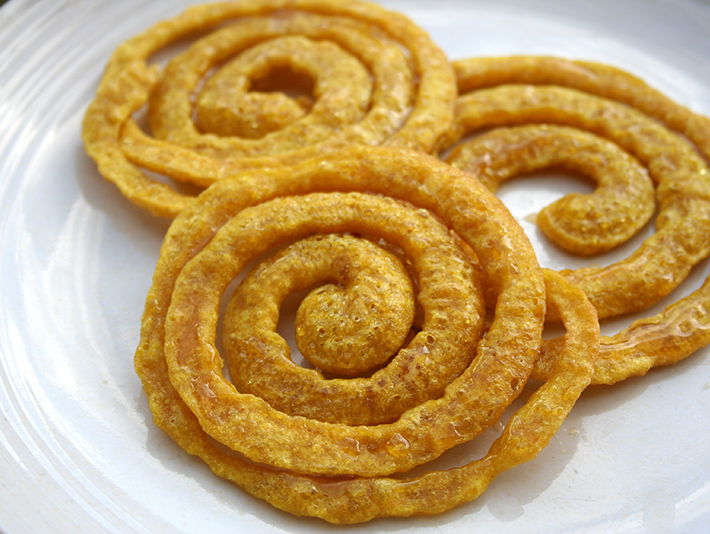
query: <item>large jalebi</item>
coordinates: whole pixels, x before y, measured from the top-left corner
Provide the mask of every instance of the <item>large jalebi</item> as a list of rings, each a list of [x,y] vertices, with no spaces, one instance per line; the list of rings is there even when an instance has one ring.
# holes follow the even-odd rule
[[[218,182],[176,218],[165,240],[152,289],[148,295],[136,365],[147,392],[156,423],[188,451],[203,457],[215,471],[253,493],[296,514],[315,515],[334,522],[355,522],[386,515],[405,515],[442,511],[477,496],[497,473],[534,456],[545,445],[590,379],[598,343],[598,322],[593,308],[581,291],[550,272],[545,283],[527,239],[502,205],[485,188],[462,173],[422,153],[353,147],[341,153],[281,170],[256,172]],[[422,327],[388,365],[346,385],[324,381],[317,370],[298,369],[289,359],[283,339],[274,331],[276,305],[255,308],[244,294],[235,297],[234,306],[247,306],[239,312],[240,331],[229,344],[244,352],[267,378],[285,377],[284,404],[300,403],[302,373],[303,392],[312,391],[310,408],[281,411],[252,393],[244,393],[221,375],[223,363],[216,345],[219,304],[225,290],[251,259],[284,242],[313,234],[365,234],[401,249],[418,275],[419,299],[425,313]],[[485,459],[452,471],[436,472],[410,481],[387,477],[433,459],[455,445],[470,440],[492,425],[522,390],[536,359],[545,316],[545,287],[569,330],[564,351],[548,382],[519,413]],[[431,217],[433,212],[476,252],[487,278],[500,290],[494,315],[485,336],[481,336],[482,306],[466,287],[475,281],[475,273],[442,224]],[[273,283],[293,288],[318,281],[307,271],[285,265]],[[375,412],[373,422],[363,419],[367,414],[346,415],[340,423],[336,413],[351,401],[357,413],[361,399],[366,410]],[[297,241],[273,260],[275,265],[309,243]],[[215,448],[212,438],[248,457],[240,460]],[[388,424],[379,424],[379,417],[397,409],[402,413]],[[412,381],[393,393],[389,377]],[[335,389],[347,389],[344,401],[330,400]],[[452,364],[456,368],[450,377],[434,377]],[[458,363],[441,361],[454,352],[462,354]],[[396,402],[380,393],[414,397]],[[280,301],[286,291],[277,290],[273,299]],[[407,393],[421,381],[422,392]],[[427,391],[428,383],[445,382]],[[292,273],[297,280],[282,280]],[[322,414],[314,420],[309,412]]]
[[[522,57],[474,58],[454,63],[461,94],[457,108],[457,127],[451,132],[451,143],[479,129],[533,123],[525,139],[503,130],[471,141],[472,146],[454,153],[452,163],[480,177],[490,174],[508,177],[524,169],[501,163],[500,155],[506,153],[509,162],[527,150],[536,151],[536,158],[544,151],[533,145],[551,144],[550,125],[571,127],[612,142],[644,165],[654,183],[658,213],[655,220],[656,232],[626,259],[606,267],[590,267],[561,273],[586,293],[602,318],[643,310],[669,294],[710,251],[710,120],[677,104],[628,73],[606,65],[548,57]],[[616,335],[603,338],[594,383],[612,383],[645,373],[652,367],[677,362],[710,342],[710,283],[706,282],[701,288],[652,317],[639,320]],[[647,218],[648,211],[643,202],[623,204],[623,211],[614,213],[618,198],[602,205],[601,187],[595,194],[599,197],[583,203],[573,198],[568,200],[566,218],[581,224],[587,241],[616,233],[627,217],[639,220],[638,229]],[[575,169],[591,174],[612,171],[622,160],[594,155],[592,167]],[[574,162],[581,146],[577,140],[565,148],[551,147],[557,160],[541,158],[542,163],[557,164],[564,158]],[[556,353],[556,341],[547,344],[535,376],[545,376]],[[589,225],[583,221],[597,218],[601,224]],[[466,153],[474,154],[474,161],[465,162]],[[542,166],[529,160],[530,170]],[[571,248],[584,246],[578,239]]]
[[[195,198],[146,172],[150,171],[203,188],[224,177],[242,171],[295,163],[354,144],[385,145],[433,152],[451,125],[456,90],[453,70],[444,54],[419,27],[402,15],[356,0],[242,0],[193,7],[172,19],[160,23],[119,46],[109,62],[95,97],[84,118],[83,137],[87,152],[97,162],[100,172],[134,203],[158,215],[173,217]],[[155,53],[180,39],[213,29],[171,60],[162,71],[147,62]],[[146,106],[150,132],[142,130],[134,116]],[[286,97],[285,92],[295,92],[295,98]]]

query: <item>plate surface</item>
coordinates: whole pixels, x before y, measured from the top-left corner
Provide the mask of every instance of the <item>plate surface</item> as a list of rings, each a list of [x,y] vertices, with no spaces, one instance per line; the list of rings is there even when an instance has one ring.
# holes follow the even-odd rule
[[[83,150],[79,132],[82,114],[92,98],[108,56],[120,42],[189,5],[187,0],[123,0],[12,0],[0,9],[0,528],[6,534],[72,532],[156,533],[325,532],[333,529],[321,521],[294,518],[256,500],[211,474],[201,462],[187,456],[154,426],[132,362],[144,301],[167,222],[147,215],[124,200],[113,186],[103,181]],[[609,388],[588,389],[556,437],[536,460],[501,475],[481,498],[442,516],[374,521],[348,531],[467,532],[701,533],[710,525],[710,351],[706,348],[679,364]],[[476,55],[549,54],[602,61],[625,68],[692,109],[710,116],[710,4],[705,0],[531,0],[439,0],[381,0],[386,7],[404,12],[426,29],[452,60]],[[539,176],[504,187],[501,196],[527,230],[544,266],[575,266],[574,261],[547,245],[530,222],[532,214],[565,191],[588,187],[574,180],[561,183],[552,176]],[[705,260],[667,302],[696,289],[710,272],[710,263]],[[614,332],[632,319],[627,317],[604,326],[605,333]]]

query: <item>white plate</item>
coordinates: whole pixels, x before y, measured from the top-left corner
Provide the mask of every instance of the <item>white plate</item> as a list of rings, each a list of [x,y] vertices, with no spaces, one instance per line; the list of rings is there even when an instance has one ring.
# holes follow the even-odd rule
[[[12,0],[0,10],[0,528],[8,534],[66,532],[154,533],[159,532],[317,532],[331,529],[319,520],[296,519],[254,499],[211,474],[201,462],[187,456],[154,427],[132,362],[144,300],[167,222],[150,217],[124,200],[113,186],[103,181],[82,149],[79,125],[110,53],[119,42],[188,6],[188,0],[99,0]],[[612,387],[588,389],[550,446],[534,461],[501,475],[480,499],[441,516],[377,521],[347,529],[360,532],[398,531],[479,532],[601,532],[700,533],[710,528],[710,351],[705,348],[682,363]],[[496,54],[553,54],[597,60],[625,67],[694,110],[710,115],[710,6],[707,0],[476,0],[382,0],[387,7],[405,12],[430,32],[451,58]],[[503,197],[530,234],[543,264],[557,267],[570,261],[546,245],[527,221],[541,203],[562,193],[555,182],[542,178],[505,188]],[[710,274],[710,264],[705,260],[673,297],[692,291]],[[628,321],[624,320],[604,328],[609,331]]]

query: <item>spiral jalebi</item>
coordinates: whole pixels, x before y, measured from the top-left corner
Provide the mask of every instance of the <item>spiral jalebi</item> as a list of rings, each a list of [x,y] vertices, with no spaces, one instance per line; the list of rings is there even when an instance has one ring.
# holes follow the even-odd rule
[[[173,217],[195,197],[151,173],[203,188],[217,180],[242,171],[292,164],[355,144],[382,145],[433,152],[452,124],[456,88],[453,70],[445,55],[420,28],[402,15],[359,0],[242,0],[192,7],[176,17],[160,23],[120,45],[111,57],[94,99],[84,116],[83,137],[87,153],[97,162],[100,173],[133,202],[157,215]],[[160,70],[149,62],[153,55],[174,42],[202,32],[208,32]],[[150,128],[140,128],[136,113],[145,112]]]
[[[674,102],[629,73],[607,65],[549,57],[520,56],[499,58],[472,58],[454,63],[461,93],[457,107],[457,126],[451,132],[450,143],[483,128],[502,128],[497,132],[474,139],[469,147],[453,154],[451,162],[480,178],[493,173],[509,179],[514,173],[541,167],[532,157],[517,169],[490,155],[506,154],[509,161],[527,150],[536,151],[536,159],[545,149],[536,148],[535,143],[552,144],[549,128],[562,128],[576,138],[591,135],[613,143],[643,165],[654,184],[658,211],[655,217],[655,230],[630,257],[605,267],[589,267],[561,272],[568,280],[584,290],[602,319],[643,310],[670,294],[710,252],[710,120]],[[594,382],[610,384],[644,374],[654,366],[671,364],[687,357],[710,342],[710,285],[707,281],[701,288],[651,317],[638,320],[614,336],[603,336]],[[550,226],[582,222],[582,237],[592,241],[605,238],[630,219],[638,219],[637,229],[648,217],[648,203],[627,201],[620,203],[616,197],[605,203],[602,186],[585,202],[566,198],[568,211],[561,223],[545,222]],[[554,164],[564,159],[576,162],[582,145],[577,141],[563,149],[551,147],[554,158],[539,158],[542,163]],[[595,164],[581,171],[587,174],[606,173],[621,165],[620,158],[594,157]],[[557,354],[557,342],[547,342],[535,376],[546,376]],[[526,140],[517,135],[512,143],[509,127],[519,128],[527,123],[530,128]],[[570,248],[584,248],[583,240],[578,239]],[[589,218],[600,221],[596,225],[584,225]],[[473,154],[473,161],[466,162],[465,154]]]

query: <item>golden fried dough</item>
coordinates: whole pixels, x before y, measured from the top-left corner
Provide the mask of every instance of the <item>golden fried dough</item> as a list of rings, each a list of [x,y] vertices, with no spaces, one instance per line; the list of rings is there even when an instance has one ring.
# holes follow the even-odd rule
[[[380,211],[358,227],[369,225],[388,226],[386,232],[378,229],[377,234],[402,248],[407,257],[412,259],[421,290],[418,297],[426,319],[406,347],[401,346],[409,334],[414,314],[413,291],[404,267],[389,253],[362,239],[333,235],[301,240],[265,261],[242,282],[230,300],[224,320],[225,357],[234,383],[240,392],[257,394],[281,412],[350,425],[376,424],[395,421],[407,409],[444,394],[444,388],[470,364],[482,323],[483,303],[470,265],[447,230],[424,212],[413,215],[397,203],[377,197],[360,197],[369,211]],[[336,372],[352,360],[359,366],[372,361],[359,374],[374,370],[402,348],[389,364],[366,377],[346,379],[325,379],[320,372],[295,365],[289,358],[288,347],[276,332],[280,305],[288,295],[324,280],[332,282],[311,292],[302,303],[296,318],[296,341],[299,345],[299,330],[312,331],[316,346],[300,352],[325,361],[325,371]],[[346,208],[330,199],[308,196],[309,203],[318,203],[319,219],[328,220],[331,205],[341,214]],[[327,306],[313,310],[312,299],[319,303],[328,298]],[[291,208],[289,218],[293,221],[302,210]],[[402,288],[393,293],[390,288],[395,282]],[[345,376],[354,376],[349,364]]]
[[[454,71],[444,54],[421,29],[404,16],[358,0],[243,0],[194,6],[174,18],[162,22],[120,45],[111,57],[94,100],[85,113],[82,134],[87,153],[96,161],[100,174],[116,185],[129,200],[159,216],[173,217],[195,198],[156,174],[203,188],[215,181],[243,171],[289,165],[355,144],[382,145],[433,152],[451,125],[456,94]],[[174,57],[163,69],[147,62],[157,52],[177,41],[203,33],[188,49]],[[135,117],[140,112],[146,113],[150,129],[146,132]]]
[[[584,290],[603,318],[644,309],[667,295],[684,280],[692,268],[710,253],[710,120],[674,102],[631,74],[607,65],[548,57],[473,58],[454,63],[462,94],[458,107],[458,127],[452,134],[452,142],[465,134],[485,127],[523,124],[528,122],[561,125],[585,130],[613,142],[644,165],[655,184],[658,209],[655,222],[656,232],[626,259],[606,267],[590,267],[561,273],[569,280]],[[612,384],[631,376],[643,375],[654,366],[671,364],[685,358],[710,342],[710,300],[707,280],[702,287],[653,316],[635,321],[631,326],[612,336],[603,336],[593,383]],[[561,340],[545,341],[534,375],[539,379],[547,377],[561,347]],[[487,173],[487,163],[468,170],[475,176]],[[633,213],[636,206],[624,205],[618,216],[622,218]],[[569,215],[584,220],[583,212]],[[512,134],[494,131],[493,136]]]
[[[686,277],[691,268],[710,253],[710,174],[706,161],[687,140],[706,126],[710,130],[710,120],[693,114],[676,104],[675,122],[686,116],[687,127],[678,134],[659,123],[659,118],[671,115],[672,104],[649,88],[645,92],[645,107],[652,107],[649,101],[658,101],[660,116],[651,116],[624,103],[581,91],[577,86],[621,99],[624,90],[640,91],[643,83],[630,76],[624,77],[619,70],[612,70],[604,83],[599,79],[608,71],[601,69],[595,72],[596,85],[583,83],[570,73],[580,73],[587,64],[564,68],[554,74],[551,68],[536,70],[535,65],[546,66],[550,58],[523,58],[476,58],[456,63],[460,88],[470,91],[460,96],[457,108],[457,126],[451,140],[482,128],[538,122],[564,125],[586,130],[614,142],[645,165],[656,186],[656,199],[659,211],[656,220],[656,232],[626,259],[603,268],[592,267],[562,272],[568,279],[583,288],[602,318],[642,310],[668,294]],[[640,98],[628,95],[627,101],[633,103]],[[553,64],[565,65],[563,60]],[[608,88],[618,82],[614,90]]]
[[[415,466],[474,436],[493,424],[522,389],[537,356],[545,310],[545,284],[529,243],[506,209],[482,186],[463,173],[424,154],[380,148],[353,147],[343,152],[287,169],[256,172],[217,182],[176,218],[167,235],[144,312],[141,342],[136,355],[136,368],[143,381],[157,425],[191,453],[200,455],[217,472],[253,493],[297,514],[317,515],[340,523],[367,519],[352,512],[363,493],[392,483],[380,477]],[[495,314],[485,337],[467,342],[476,355],[470,365],[449,383],[442,395],[405,410],[397,420],[388,424],[354,426],[319,421],[278,411],[263,400],[241,392],[222,376],[222,361],[215,344],[220,296],[248,261],[280,243],[311,234],[340,233],[362,234],[393,242],[409,253],[408,239],[427,249],[423,260],[411,259],[420,274],[441,264],[436,243],[416,227],[431,218],[429,210],[473,248],[491,286],[499,292]],[[519,428],[530,434],[531,444],[521,444],[518,431],[502,441],[515,443],[495,469],[474,477],[461,489],[446,475],[441,482],[450,490],[420,502],[424,494],[396,497],[400,504],[381,510],[370,502],[370,515],[406,515],[432,507],[447,508],[474,497],[500,469],[528,458],[543,445],[535,436],[547,436],[556,423],[539,426],[537,416]],[[453,342],[436,329],[455,319],[457,313],[478,332],[475,301],[446,314],[431,312],[424,302],[428,290],[432,299],[458,298],[459,289],[454,283],[437,288],[418,288],[424,311],[423,348]],[[333,502],[327,506],[318,491],[302,494],[303,487],[316,488],[320,475],[347,476],[336,487],[325,485]],[[593,324],[580,335],[591,336],[585,358],[595,351],[595,315],[587,302]],[[215,449],[214,439],[237,450],[257,464]],[[453,280],[472,276],[470,265],[459,257],[463,276],[453,275]],[[551,409],[561,419],[569,403]],[[408,238],[398,237],[400,218]],[[254,351],[265,350],[264,343],[254,341]],[[413,219],[399,215],[400,208],[411,212]],[[545,409],[546,402],[539,402],[533,410]],[[469,336],[464,329],[453,337]],[[398,200],[376,196],[385,193]]]
[[[597,186],[592,195],[570,194],[543,208],[537,215],[536,222],[545,235],[561,247],[576,254],[588,256],[606,252],[630,239],[649,221],[655,210],[655,189],[646,169],[636,160],[614,144],[592,134],[573,128],[542,124],[496,129],[457,146],[447,158],[447,162],[472,174],[494,192],[502,182],[519,174],[552,167],[563,168],[596,180]]]

